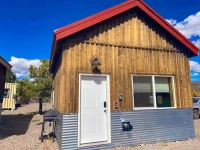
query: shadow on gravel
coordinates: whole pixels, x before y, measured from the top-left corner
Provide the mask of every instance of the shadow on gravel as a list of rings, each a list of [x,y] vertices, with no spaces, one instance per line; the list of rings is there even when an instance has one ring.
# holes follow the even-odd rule
[[[33,117],[33,115],[36,113],[32,112],[34,113],[25,114],[7,115],[2,115],[2,122],[0,124],[0,140],[1,140],[10,136],[17,135],[22,135],[26,133],[29,127],[29,125]]]

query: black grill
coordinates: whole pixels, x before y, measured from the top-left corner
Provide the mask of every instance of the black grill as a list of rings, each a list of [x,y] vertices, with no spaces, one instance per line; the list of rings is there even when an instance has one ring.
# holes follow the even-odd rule
[[[43,118],[45,122],[51,122],[56,120],[57,116],[56,112],[54,111],[56,110],[50,109],[44,113]]]
[[[52,123],[53,125],[52,129],[53,127],[51,134],[50,133],[49,136],[51,135],[52,138],[53,136],[53,140],[54,142],[55,133],[54,135],[55,131],[54,133],[55,129],[55,125],[57,118],[57,114],[55,110],[51,109],[47,111],[46,111],[43,116],[43,118],[42,129],[40,139],[42,143],[43,141],[43,140],[47,138],[47,135],[44,135],[45,128],[44,130],[45,126],[45,123],[48,122],[49,122],[50,127]]]

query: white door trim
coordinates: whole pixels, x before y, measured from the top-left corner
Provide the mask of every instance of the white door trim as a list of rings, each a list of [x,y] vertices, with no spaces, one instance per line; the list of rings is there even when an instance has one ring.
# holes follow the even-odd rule
[[[108,74],[91,74],[79,73],[79,97],[78,114],[78,147],[87,146],[103,144],[107,143],[111,143],[111,126],[110,121],[111,123],[110,116],[110,75]],[[93,143],[89,144],[82,144],[80,143],[81,139],[80,141],[81,136],[80,135],[81,132],[80,128],[81,130],[80,123],[81,125],[80,115],[81,117],[80,110],[81,112],[80,107],[80,103],[81,97],[80,93],[81,89],[81,77],[84,76],[93,76],[106,77],[106,83],[107,89],[106,94],[107,100],[106,98],[107,107],[106,105],[107,119],[107,138],[108,140],[104,142]]]

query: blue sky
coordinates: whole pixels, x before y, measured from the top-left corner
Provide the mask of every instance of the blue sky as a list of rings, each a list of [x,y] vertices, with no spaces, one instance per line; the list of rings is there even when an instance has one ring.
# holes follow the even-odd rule
[[[28,74],[27,69],[31,63],[36,66],[40,65],[39,60],[42,59],[49,59],[52,41],[53,30],[103,10],[123,2],[127,0],[76,0],[72,1],[68,0],[0,0],[0,21],[1,19],[0,28],[0,55],[1,55],[14,66],[13,70],[19,78],[25,76]],[[143,0],[178,29],[197,45],[200,47],[200,5],[199,0]],[[193,81],[200,80],[199,72],[200,74],[200,61],[199,57],[191,58],[192,79]]]

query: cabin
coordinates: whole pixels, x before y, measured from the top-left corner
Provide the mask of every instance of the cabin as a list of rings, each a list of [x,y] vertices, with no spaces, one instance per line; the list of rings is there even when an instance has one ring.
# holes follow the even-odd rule
[[[54,32],[50,62],[50,70],[53,74],[52,84],[53,106],[57,114],[58,118],[56,123],[55,132],[60,148],[64,150],[71,149],[103,149],[126,145],[135,145],[145,143],[174,141],[190,139],[195,137],[192,107],[192,95],[189,58],[193,57],[198,55],[198,48],[182,34],[171,25],[142,0],[128,0],[118,5],[56,30]]]
[[[3,100],[4,94],[4,89],[6,77],[6,70],[9,69],[10,71],[12,66],[4,59],[0,56],[0,123],[1,121],[1,112]]]
[[[4,109],[8,109],[15,110],[16,108],[17,101],[16,94],[17,84],[15,83],[5,83],[4,97],[3,99],[2,108]]]

